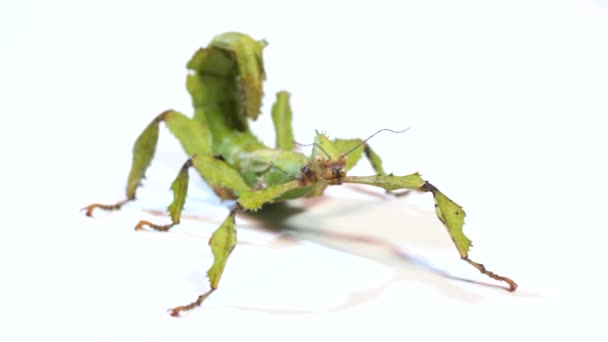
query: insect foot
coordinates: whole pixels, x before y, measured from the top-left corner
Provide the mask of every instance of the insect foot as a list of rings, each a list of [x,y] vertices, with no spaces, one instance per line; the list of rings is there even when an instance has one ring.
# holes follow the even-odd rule
[[[90,217],[94,216],[92,214],[95,209],[100,209],[108,211],[114,211],[118,210],[124,205],[129,202],[133,200],[134,199],[128,198],[127,199],[120,201],[115,204],[108,205],[97,203],[91,204],[81,209],[81,211],[85,211],[85,215],[89,217]]]
[[[152,229],[158,231],[166,232],[167,231],[174,226],[180,222],[178,222],[164,225],[158,225],[150,222],[146,220],[140,220],[133,230],[138,231],[144,230],[144,227],[147,226]]]

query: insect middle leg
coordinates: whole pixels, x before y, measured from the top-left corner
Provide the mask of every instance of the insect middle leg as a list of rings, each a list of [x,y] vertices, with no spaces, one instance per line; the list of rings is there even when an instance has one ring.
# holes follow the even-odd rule
[[[245,190],[249,189],[242,177],[231,167],[220,158],[195,155],[186,161],[171,185],[171,189],[173,192],[173,201],[168,207],[168,212],[172,222],[169,224],[160,225],[152,223],[146,220],[141,220],[134,229],[138,230],[142,229],[146,226],[157,231],[167,231],[174,226],[180,223],[181,215],[187,196],[189,180],[189,169],[194,166],[207,182],[213,189],[216,195],[222,200],[231,199],[236,199],[236,195]],[[220,174],[228,181],[223,184],[214,181],[214,176]]]
[[[181,215],[187,194],[189,181],[189,170],[192,165],[192,159],[188,159],[183,165],[175,179],[171,185],[171,189],[173,192],[173,200],[168,209],[170,217],[172,222],[169,224],[160,225],[152,223],[146,220],[142,220],[135,226],[135,230],[140,230],[147,226],[152,229],[159,231],[167,231],[174,226],[180,223]]]
[[[284,194],[289,191],[306,186],[301,180],[296,180],[291,182],[268,187],[258,190],[250,190],[241,192],[238,198],[236,207],[232,209],[229,215],[219,228],[215,231],[209,241],[214,258],[213,264],[207,273],[210,284],[210,289],[206,292],[200,295],[192,302],[186,305],[178,306],[170,310],[171,316],[178,316],[181,312],[193,309],[199,306],[217,289],[227,261],[236,244],[235,216],[238,211],[243,211],[248,210],[255,211],[261,208],[265,204],[270,203]]]
[[[207,272],[210,285],[210,289],[206,292],[200,295],[192,302],[188,304],[175,307],[169,310],[171,316],[178,317],[182,311],[187,311],[195,308],[199,306],[217,289],[226,264],[229,257],[237,243],[237,237],[235,227],[235,214],[239,207],[235,207],[231,211],[228,216],[212,235],[209,242],[214,258],[213,264]]]

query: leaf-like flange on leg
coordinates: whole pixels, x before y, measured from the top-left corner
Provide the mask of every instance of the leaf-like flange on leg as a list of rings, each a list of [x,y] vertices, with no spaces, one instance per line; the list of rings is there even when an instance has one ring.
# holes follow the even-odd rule
[[[230,106],[229,110],[223,110],[222,116],[230,119],[230,129],[241,131],[248,131],[247,119],[256,120],[260,113],[262,102],[265,74],[263,62],[263,52],[266,42],[262,40],[255,40],[244,34],[236,32],[228,32],[214,37],[207,47],[198,50],[187,64],[187,68],[196,73],[188,76],[187,87],[193,99],[194,106],[199,109],[210,106],[215,107],[219,105],[223,107]],[[203,111],[195,114],[195,118],[203,120],[206,115]]]
[[[135,200],[136,196],[136,189],[141,185],[141,181],[145,178],[145,173],[153,158],[157,145],[159,133],[159,123],[162,119],[163,113],[154,119],[143,131],[137,138],[132,151],[133,155],[131,168],[129,174],[126,187],[126,199],[110,205],[101,204],[97,203],[91,204],[81,210],[86,210],[86,215],[91,217],[93,210],[97,208],[105,210],[119,210],[122,206],[131,201]]]
[[[189,159],[182,167],[171,185],[171,189],[173,193],[173,202],[168,206],[168,210],[172,223],[164,225],[157,225],[145,220],[142,220],[136,225],[135,230],[140,230],[147,226],[158,231],[167,231],[171,228],[179,223],[181,218],[181,214],[184,206],[187,194],[189,181],[189,169],[192,165],[192,161]]]
[[[179,223],[185,202],[186,199],[189,181],[189,169],[192,165],[192,161],[189,159],[183,166],[180,171],[178,175],[171,185],[171,189],[173,193],[174,198],[172,203],[168,207],[169,214],[171,218],[174,223]]]
[[[501,276],[486,269],[484,265],[471,260],[467,255],[472,244],[471,240],[464,234],[463,230],[464,220],[466,215],[462,207],[450,199],[429,182],[425,182],[423,186],[419,190],[427,192],[432,192],[435,202],[435,207],[437,216],[447,229],[462,259],[476,268],[482,273],[496,280],[506,282],[509,286],[509,291],[513,291],[517,288],[517,284],[508,277]]]
[[[431,192],[434,198],[436,215],[446,228],[458,250],[461,257],[463,258],[467,256],[472,243],[470,239],[464,235],[463,228],[465,215],[463,208],[446,196],[430,183],[426,182],[420,187],[420,191]]]
[[[235,226],[235,219],[236,209],[233,209],[223,223],[216,230],[212,235],[209,242],[214,259],[213,263],[207,272],[211,288],[206,292],[198,296],[196,300],[189,304],[175,307],[169,310],[171,316],[178,317],[181,312],[189,310],[199,306],[218,288],[220,280],[225,268],[228,258],[236,246],[237,238]]]
[[[167,127],[170,131],[179,141],[182,147],[188,156],[197,155],[211,155],[211,135],[209,127],[203,123],[192,119],[178,112],[172,110],[163,113],[163,118]]]
[[[237,171],[224,161],[207,155],[196,155],[192,156],[192,164],[211,187],[220,186],[233,192],[238,195],[242,192],[250,190],[250,188],[246,183],[242,177]]]
[[[263,62],[263,50],[267,45],[266,41],[262,40],[255,40],[247,35],[236,32],[228,32],[220,35],[215,36],[209,46],[209,48],[214,48],[223,49],[232,53],[237,64],[239,73],[238,78],[241,84],[240,86],[244,95],[245,103],[245,116],[250,118],[256,120],[260,112],[263,93],[263,82],[266,77]]]
[[[145,178],[145,173],[153,158],[157,145],[159,133],[159,123],[162,118],[162,114],[150,123],[141,134],[136,141],[133,148],[133,153],[132,166],[129,175],[126,188],[127,198],[131,199],[135,199],[136,188],[141,185],[141,181]]]
[[[255,191],[248,191],[244,192],[239,196],[238,201],[241,207],[247,210],[255,211],[261,208],[264,204],[273,202],[277,198],[289,191],[302,187],[300,181],[294,181],[278,185],[267,187],[261,190]]]
[[[217,230],[212,235],[209,241],[214,259],[214,261],[207,273],[209,279],[210,285],[212,289],[217,289],[227,261],[236,244],[237,239],[235,227],[235,210],[233,210]]]

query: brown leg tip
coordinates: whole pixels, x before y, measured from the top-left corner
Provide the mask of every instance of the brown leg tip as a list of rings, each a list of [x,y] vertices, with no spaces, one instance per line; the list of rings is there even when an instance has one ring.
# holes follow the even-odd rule
[[[95,208],[99,207],[99,204],[92,204],[90,205],[85,207],[81,209],[81,211],[85,211],[85,215],[88,217],[92,217],[92,213]]]
[[[146,225],[150,225],[150,222],[143,220],[142,220],[138,222],[134,229],[135,231],[139,231],[144,230],[144,226]]]
[[[182,307],[175,307],[177,308],[169,309],[168,311],[172,317],[180,317],[180,313],[182,309]]]
[[[509,285],[509,290],[510,292],[514,292],[517,288],[518,286],[515,282],[508,278],[505,278],[505,280]]]
[[[134,229],[137,231],[139,230],[143,230],[146,226],[151,229],[158,231],[165,232],[167,231],[178,223],[173,223],[165,225],[157,225],[145,220],[140,220]]]

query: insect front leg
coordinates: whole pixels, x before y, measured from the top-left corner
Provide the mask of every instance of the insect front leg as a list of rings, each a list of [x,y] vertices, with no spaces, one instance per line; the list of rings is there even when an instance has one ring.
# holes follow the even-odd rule
[[[464,234],[463,229],[465,213],[461,206],[447,197],[436,187],[421,177],[417,172],[413,174],[404,176],[382,175],[362,177],[350,176],[344,178],[343,183],[354,183],[371,185],[379,187],[389,191],[395,190],[406,189],[432,193],[434,198],[436,215],[446,228],[452,239],[459,253],[461,258],[484,274],[496,280],[505,282],[509,285],[509,290],[513,291],[517,288],[517,284],[510,278],[498,275],[486,269],[484,265],[476,262],[472,260],[467,256],[472,243],[470,239]]]

